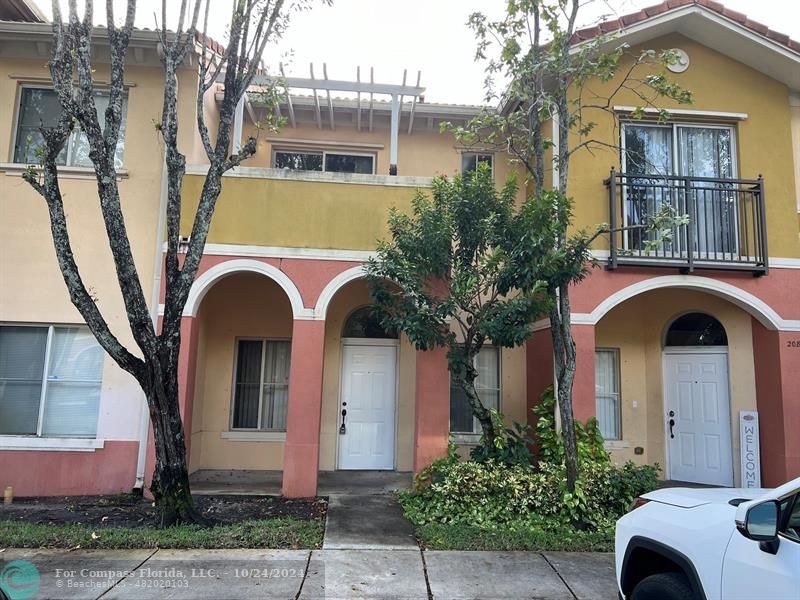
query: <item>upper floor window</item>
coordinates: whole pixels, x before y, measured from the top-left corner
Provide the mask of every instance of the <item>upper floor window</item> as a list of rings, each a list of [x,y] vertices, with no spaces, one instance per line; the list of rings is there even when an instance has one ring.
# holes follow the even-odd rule
[[[492,410],[500,410],[500,351],[498,347],[484,346],[476,356],[474,364],[479,374],[474,382],[477,393],[486,408]],[[465,392],[451,377],[450,396],[450,431],[458,433],[481,433],[480,423],[474,416]]]
[[[736,177],[735,152],[735,135],[734,128],[730,126],[679,124],[664,125],[637,123],[623,123],[623,170],[630,175],[676,175],[686,177],[719,178],[728,179]]]
[[[54,89],[27,87],[21,89],[14,150],[14,163],[35,164],[41,162],[36,151],[44,146],[40,128],[55,127],[62,110]],[[57,160],[58,165],[89,167],[93,166],[89,157],[89,145],[87,137],[76,124]],[[120,168],[122,164],[126,124],[127,98],[123,97],[122,112],[123,117],[115,154],[115,167]],[[104,128],[105,119],[104,114],[109,102],[108,91],[95,91],[95,103],[101,127]]]
[[[282,169],[347,173],[371,174],[375,172],[375,155],[352,153],[303,150],[275,150],[273,157],[273,167]]]
[[[287,340],[239,339],[237,345],[235,368],[233,410],[231,429],[278,431],[286,431],[286,423],[288,404],[288,384],[291,349],[291,342]]]
[[[488,164],[493,170],[493,155],[485,153],[473,153],[470,152],[466,153],[462,153],[462,160],[461,169],[463,174],[476,171],[479,164]]]
[[[79,437],[94,438],[96,434],[104,355],[103,350],[86,327],[38,326],[0,326],[0,435],[37,435],[45,437]]]

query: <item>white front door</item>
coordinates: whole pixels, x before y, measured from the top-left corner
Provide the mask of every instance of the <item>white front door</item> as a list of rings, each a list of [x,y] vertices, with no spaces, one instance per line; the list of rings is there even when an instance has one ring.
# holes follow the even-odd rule
[[[396,374],[397,345],[343,345],[339,418],[338,468],[358,470],[394,470]]]
[[[668,452],[668,477],[673,480],[725,486],[733,486],[731,428],[727,351],[704,352],[672,350],[664,354],[665,411]]]

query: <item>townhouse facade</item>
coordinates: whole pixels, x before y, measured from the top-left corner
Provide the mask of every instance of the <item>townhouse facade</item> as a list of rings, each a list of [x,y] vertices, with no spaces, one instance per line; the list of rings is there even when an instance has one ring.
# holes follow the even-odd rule
[[[573,319],[578,355],[575,402],[578,419],[596,415],[613,458],[662,464],[665,479],[730,486],[744,483],[740,467],[739,418],[755,411],[761,423],[760,463],[763,485],[773,485],[800,473],[800,314],[800,45],[712,2],[669,2],[609,24],[631,48],[679,48],[681,61],[671,75],[695,96],[692,106],[672,106],[667,124],[648,114],[634,119],[635,97],[616,96],[613,114],[597,114],[596,136],[616,148],[574,154],[569,172],[577,228],[607,222],[626,229],[597,244],[594,251],[600,267],[572,291]],[[375,470],[417,471],[444,454],[450,438],[466,448],[478,441],[480,431],[457,388],[451,389],[444,351],[417,352],[404,336],[383,329],[372,315],[362,265],[384,237],[389,208],[408,210],[415,191],[429,187],[433,176],[461,173],[489,161],[498,184],[520,169],[504,154],[458,144],[439,124],[466,122],[480,107],[428,103],[420,85],[375,83],[364,72],[352,81],[290,77],[291,89],[310,92],[285,97],[278,110],[287,122],[277,134],[255,130],[266,109],[256,89],[239,108],[234,138],[258,137],[258,154],[225,177],[204,257],[182,321],[181,402],[191,471],[282,470],[284,495],[314,496],[320,471]],[[0,22],[0,104],[9,107],[0,123],[0,224],[0,487],[13,486],[17,495],[112,493],[146,485],[153,463],[144,399],[134,382],[105,357],[69,302],[53,253],[45,205],[19,177],[36,145],[36,128],[56,110],[46,80],[51,28],[46,23]],[[127,120],[119,157],[123,206],[139,272],[156,322],[163,297],[163,160],[156,129],[162,84],[154,32],[137,31],[126,71]],[[66,149],[62,178],[77,260],[112,328],[126,344],[131,341],[79,131]],[[549,324],[542,320],[522,348],[486,348],[477,358],[482,399],[512,421],[527,422],[543,390],[553,382]],[[204,172],[201,146],[193,131],[197,64],[190,58],[180,73],[181,150],[188,156],[181,231],[188,236]],[[634,226],[668,203],[691,217],[668,241],[654,245]],[[214,121],[220,88],[212,87],[203,103],[209,124]],[[98,31],[98,101],[102,103],[102,31]]]

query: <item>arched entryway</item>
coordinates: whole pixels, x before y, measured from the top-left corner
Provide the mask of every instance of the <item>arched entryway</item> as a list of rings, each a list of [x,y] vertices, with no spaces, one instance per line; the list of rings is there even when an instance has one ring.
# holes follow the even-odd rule
[[[643,292],[621,302],[606,312],[595,326],[591,340],[593,351],[591,400],[608,448],[616,462],[659,463],[662,479],[718,485],[736,485],[740,480],[738,420],[741,411],[757,411],[752,316],[733,303],[710,293],[689,289],[661,289]],[[577,397],[580,404],[586,395]],[[675,421],[670,432],[670,419]]]
[[[338,432],[337,455],[337,469],[342,470],[394,470],[395,464],[397,398],[397,381],[399,340],[396,332],[384,328],[374,307],[367,305],[356,309],[347,317],[342,330],[342,338],[339,407],[341,421]]]
[[[664,337],[663,360],[664,409],[666,413],[667,477],[672,480],[726,486],[732,486],[734,482],[729,369],[728,362],[728,338],[724,327],[715,317],[703,312],[690,312],[673,319],[666,329]]]
[[[290,363],[294,324],[293,286],[288,288],[265,270],[245,269],[226,272],[199,289],[195,306],[198,342],[192,419],[190,467],[192,471],[214,472],[247,471],[280,473],[284,466],[284,450],[287,428]]]

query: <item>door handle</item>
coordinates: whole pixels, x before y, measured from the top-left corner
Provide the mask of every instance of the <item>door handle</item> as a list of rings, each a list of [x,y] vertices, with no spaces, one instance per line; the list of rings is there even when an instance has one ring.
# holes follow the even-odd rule
[[[671,418],[670,418],[669,422],[670,438],[674,438],[675,436],[673,432],[673,428],[675,424],[675,420]]]
[[[342,421],[341,425],[339,429],[339,434],[342,435],[346,434],[346,421],[345,423],[346,418],[347,410],[343,408],[341,412],[342,420]]]

